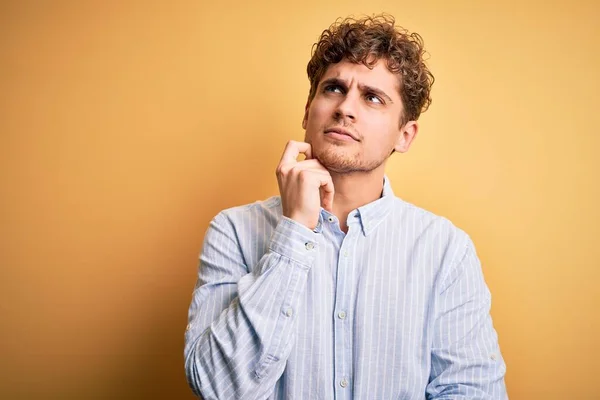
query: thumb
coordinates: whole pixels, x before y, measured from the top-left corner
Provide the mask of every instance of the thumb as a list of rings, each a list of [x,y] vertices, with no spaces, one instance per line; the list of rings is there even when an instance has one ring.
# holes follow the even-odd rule
[[[333,191],[329,190],[329,188],[325,186],[321,186],[319,189],[321,206],[327,211],[332,213],[333,211],[333,199],[334,195]]]

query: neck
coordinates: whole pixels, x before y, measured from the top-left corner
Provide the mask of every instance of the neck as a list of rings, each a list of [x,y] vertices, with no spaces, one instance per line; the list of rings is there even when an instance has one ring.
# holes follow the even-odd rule
[[[382,196],[384,172],[383,168],[379,168],[369,172],[358,172],[346,174],[339,174],[331,172],[332,179],[335,191],[333,206],[333,213],[338,218],[342,231],[347,232],[347,218],[350,211],[379,199]]]

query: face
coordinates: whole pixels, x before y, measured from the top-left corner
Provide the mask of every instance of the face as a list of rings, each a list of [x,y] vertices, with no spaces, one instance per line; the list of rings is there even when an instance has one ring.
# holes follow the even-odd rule
[[[401,126],[403,107],[399,91],[399,78],[388,70],[385,61],[379,60],[372,70],[362,64],[356,64],[343,60],[339,63],[330,65],[321,79],[314,97],[306,106],[303,124],[305,131],[305,141],[312,145],[312,154],[328,171],[338,173],[369,172],[385,166],[385,162],[393,150],[406,153],[419,128],[416,121],[410,121]]]

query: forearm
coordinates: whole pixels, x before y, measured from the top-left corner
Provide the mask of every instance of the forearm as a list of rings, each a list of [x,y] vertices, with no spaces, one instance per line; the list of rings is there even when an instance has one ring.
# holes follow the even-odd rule
[[[432,360],[430,379],[427,389],[427,399],[505,399],[507,395],[504,380],[506,367],[499,348],[498,337],[493,325],[490,313],[491,295],[484,279],[480,263],[470,238],[464,237],[464,253],[447,275],[439,295],[436,308],[437,319],[432,351]]]
[[[219,294],[219,281],[198,288],[190,314],[190,323],[186,338],[186,371],[190,385],[197,394],[202,394],[204,399],[239,398],[249,399],[267,396],[281,375],[294,341],[294,323],[300,300],[304,293],[308,274],[316,250],[305,244],[314,238],[314,233],[306,229],[301,229],[289,220],[283,220],[275,231],[270,248],[253,271],[240,278],[236,286],[237,296],[224,308],[220,305],[226,293]]]

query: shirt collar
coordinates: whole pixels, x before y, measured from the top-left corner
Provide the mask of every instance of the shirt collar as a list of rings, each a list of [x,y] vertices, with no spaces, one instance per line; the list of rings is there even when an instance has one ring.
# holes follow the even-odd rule
[[[358,209],[350,213],[349,217],[358,218],[360,221],[364,236],[367,236],[374,231],[377,226],[387,217],[392,207],[393,201],[395,196],[388,177],[384,176],[383,188],[381,197],[374,201],[358,208]]]
[[[392,207],[393,201],[395,196],[388,177],[384,174],[383,188],[381,197],[374,201],[358,208],[350,212],[347,219],[347,225],[350,226],[356,218],[361,225],[362,233],[366,236],[373,232],[375,228],[379,225],[389,213]],[[321,232],[322,230],[323,219],[332,215],[321,207],[321,212],[319,216],[319,221],[314,231],[317,232]]]

